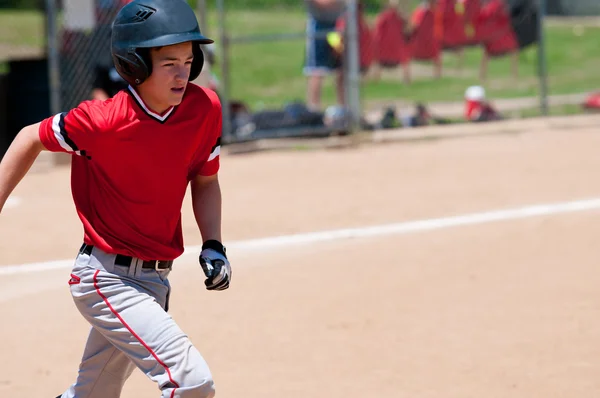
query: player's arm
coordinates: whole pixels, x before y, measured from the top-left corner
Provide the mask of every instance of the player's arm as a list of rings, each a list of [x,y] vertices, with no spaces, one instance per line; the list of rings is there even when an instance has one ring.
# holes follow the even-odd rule
[[[94,130],[87,105],[82,105],[68,112],[61,113],[47,118],[40,122],[23,128],[16,136],[0,164],[0,211],[9,196],[31,167],[35,160],[42,150],[46,150],[54,152],[64,152],[81,156],[85,155],[90,146],[91,134]]]
[[[38,133],[40,122],[23,128],[17,135],[11,144],[0,163],[0,213],[9,196],[30,169],[38,156],[45,148],[41,141]]]
[[[211,134],[207,142],[211,147],[203,146],[199,148],[192,169],[192,173],[189,177],[191,184],[191,191],[193,210],[202,238],[203,242],[214,240],[215,241],[222,242],[221,229],[221,193],[218,176],[218,172],[220,168],[220,159],[222,124],[222,114],[220,101],[215,93],[211,93],[212,111],[209,117],[211,121],[205,128],[204,134]]]
[[[218,178],[218,173],[210,176],[197,175],[191,182],[191,191],[193,211],[204,243],[209,240],[214,240],[222,242],[221,227],[222,196]]]
[[[203,240],[202,250],[199,257],[199,261],[206,276],[205,285],[208,290],[226,290],[229,286],[231,275],[231,267],[225,252],[225,248],[222,243],[221,222],[222,196],[218,176],[220,165],[220,141],[222,126],[222,119],[221,106],[217,96],[213,93],[212,97],[213,109],[213,121],[209,128],[214,144],[209,151],[201,151],[199,155],[200,167],[192,170],[196,170],[191,180],[191,191],[193,211]]]
[[[231,267],[226,255],[225,248],[222,243],[221,228],[221,191],[217,173],[209,176],[198,175],[192,180],[191,184],[192,204],[196,220],[202,236],[203,241],[202,250],[199,257],[200,264],[206,276],[205,285],[208,290],[224,290],[228,288],[231,280]]]

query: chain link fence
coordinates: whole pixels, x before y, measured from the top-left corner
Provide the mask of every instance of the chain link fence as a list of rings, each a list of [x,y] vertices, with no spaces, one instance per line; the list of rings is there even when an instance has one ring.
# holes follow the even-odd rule
[[[350,134],[360,128],[361,116],[358,9],[358,1],[350,0],[342,9],[335,12],[345,23],[343,30],[332,21],[319,26],[304,14],[300,7],[286,7],[270,9],[267,4],[249,9],[228,7],[224,0],[217,0],[216,24],[218,28],[217,40],[219,51],[218,68],[222,82],[219,91],[225,114],[224,133],[224,143],[240,142],[265,138],[303,137],[326,136],[339,133]],[[326,94],[332,95],[332,89],[337,101],[321,100]]]
[[[46,0],[48,35],[50,83],[53,95],[52,104],[56,110],[75,108],[81,101],[92,99],[106,99],[127,86],[114,67],[110,51],[111,25],[120,8],[132,0]],[[192,3],[205,4],[200,0]]]
[[[425,2],[412,0],[346,1],[346,10],[328,29],[312,30],[305,2],[266,0],[195,0],[193,4],[205,33],[216,40],[215,47],[206,49],[206,72],[198,83],[215,89],[223,100],[225,142],[299,136],[326,136],[341,132],[392,127],[413,127],[423,124],[465,122],[465,95],[469,87],[482,87],[488,98],[506,118],[554,112],[557,104],[565,105],[558,111],[579,112],[584,97],[600,87],[596,66],[600,50],[594,38],[600,33],[600,2],[589,0],[438,0],[428,8]],[[118,10],[127,0],[37,0],[30,10],[15,12],[1,8],[0,71],[4,77],[1,85],[10,86],[10,101],[2,100],[5,118],[19,114],[21,119],[11,121],[12,131],[37,118],[75,107],[83,100],[110,95],[123,83],[113,69],[110,54],[110,26]],[[322,45],[336,48],[337,69],[323,75],[317,91],[310,88],[311,82],[305,72],[312,41],[319,39]],[[494,14],[498,17],[486,39],[506,44],[506,34],[516,35],[516,42],[497,54],[488,54],[487,43],[481,40],[455,45],[448,38],[454,35],[473,35],[475,16]],[[385,15],[395,13],[402,25],[393,27],[391,35],[382,33],[381,21]],[[389,64],[381,55],[391,48],[402,50]],[[438,59],[429,50],[440,46]],[[311,103],[316,92],[320,92],[317,105]],[[552,18],[541,18],[547,10]],[[586,18],[569,18],[584,13]],[[490,3],[501,5],[494,11]],[[397,45],[404,41],[404,50]]]
[[[315,134],[324,126],[323,132],[329,135],[331,123],[348,116],[355,123],[349,131],[399,127],[416,127],[424,124],[456,122],[463,118],[464,95],[470,86],[482,86],[491,81],[489,93],[503,92],[507,95],[523,95],[523,91],[539,96],[537,105],[546,109],[546,76],[543,53],[530,65],[536,69],[526,80],[519,77],[519,49],[535,47],[542,35],[539,7],[534,1],[520,0],[444,0],[418,2],[409,0],[387,1],[346,1],[346,9],[328,29],[314,29],[314,22],[307,11],[311,9],[310,1],[300,2],[299,6],[278,7],[278,3],[267,0],[253,0],[251,8],[240,8],[218,0],[217,17],[211,21],[219,28],[220,72],[224,102],[239,104],[245,111],[236,113],[243,118],[232,117],[231,142],[257,138]],[[331,32],[341,32],[343,68],[327,73],[317,83],[305,73],[307,63],[315,46],[313,40],[321,40],[322,47],[335,47],[336,40],[329,37]],[[299,103],[309,108],[318,102],[314,126],[296,115]],[[479,39],[475,38],[474,28],[481,25],[488,29]],[[477,18],[487,13],[490,23],[482,24]],[[521,79],[524,89],[510,90]],[[255,115],[248,120],[247,110]],[[316,90],[319,102],[312,98]],[[321,48],[317,52],[332,51]]]
[[[56,25],[58,27],[56,43],[58,47],[60,86],[60,109],[70,109],[77,106],[80,102],[95,97],[102,98],[103,94],[106,98],[112,94],[111,86],[118,87],[121,79],[113,68],[110,52],[110,46],[111,24],[119,9],[125,2],[121,0],[62,0],[62,18],[58,19],[61,23]],[[94,90],[104,91],[95,93]]]
[[[596,0],[548,0],[548,4],[547,6],[549,15],[570,16],[596,16],[600,14],[600,2]]]
[[[311,0],[301,2],[204,0],[195,2],[202,30],[217,42],[206,55],[210,79],[200,83],[216,90],[223,104],[224,122],[224,144],[268,138],[301,137],[319,137],[368,130],[463,122],[489,110],[489,119],[554,113],[556,104],[575,112],[585,93],[587,73],[579,75],[568,72],[578,62],[587,69],[595,54],[578,54],[591,49],[576,50],[580,37],[566,30],[547,25],[542,17],[553,0],[492,0],[378,1],[338,0],[345,5],[332,24],[316,28],[309,14]],[[62,0],[57,13],[57,62],[59,94],[56,99],[62,109],[72,108],[83,100],[96,97],[102,84],[118,89],[120,77],[112,67],[110,56],[110,26],[117,10],[129,0]],[[592,1],[580,0],[562,6],[563,14],[594,6]],[[327,66],[318,79],[306,72],[316,56],[318,68]],[[579,57],[570,61],[560,56],[559,46]],[[390,59],[390,48],[395,48],[398,53]]]

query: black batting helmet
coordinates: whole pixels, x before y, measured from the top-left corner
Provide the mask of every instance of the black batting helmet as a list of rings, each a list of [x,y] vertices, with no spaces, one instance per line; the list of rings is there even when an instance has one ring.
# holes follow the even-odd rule
[[[149,48],[166,46],[191,41],[193,46],[194,59],[192,65],[189,80],[194,80],[200,75],[204,61],[204,56],[200,45],[213,43],[214,41],[202,35],[193,9],[183,0],[135,0],[121,8],[112,25],[111,44],[111,50],[113,61],[118,72],[124,80],[133,85],[139,85],[150,76],[152,65],[149,52]]]

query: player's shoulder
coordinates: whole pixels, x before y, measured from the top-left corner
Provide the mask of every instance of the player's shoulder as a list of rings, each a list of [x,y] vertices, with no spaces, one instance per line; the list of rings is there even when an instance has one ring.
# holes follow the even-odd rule
[[[213,108],[220,109],[221,107],[221,103],[217,93],[213,90],[209,88],[200,86],[190,82],[186,89],[186,96],[189,102],[197,103],[202,102],[208,105],[209,103]]]
[[[123,103],[126,102],[127,94],[124,89],[116,94],[112,97],[105,100],[91,99],[82,101],[76,108],[84,112],[93,113],[99,113],[112,112],[122,107]]]
[[[124,89],[112,97],[105,100],[86,100],[80,103],[72,112],[88,118],[97,126],[102,126],[113,125],[121,120],[124,120],[128,117],[131,101],[128,100],[128,95]]]

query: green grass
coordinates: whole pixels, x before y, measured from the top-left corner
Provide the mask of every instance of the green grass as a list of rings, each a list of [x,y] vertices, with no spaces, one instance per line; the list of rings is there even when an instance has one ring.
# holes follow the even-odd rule
[[[44,17],[41,13],[33,11],[9,10],[0,10],[0,74],[8,73],[8,66],[6,62],[10,57],[18,57],[27,56],[33,53],[39,53],[45,42],[44,21]]]
[[[304,40],[242,44],[231,45],[231,93],[233,97],[246,101],[253,108],[264,106],[277,106],[288,101],[305,98],[306,82],[302,74],[302,66],[304,55]],[[549,85],[550,94],[564,94],[581,92],[600,87],[600,75],[596,72],[600,51],[596,38],[600,36],[600,28],[588,28],[578,37],[571,27],[547,26],[546,33]],[[421,72],[411,85],[404,85],[399,77],[387,77],[380,81],[365,81],[363,85],[363,98],[367,104],[374,101],[399,99],[411,101],[447,101],[460,100],[467,85],[480,84],[478,74],[482,53],[480,48],[466,49],[463,70],[457,70],[457,59],[451,52],[444,55],[445,78],[434,80],[428,72],[431,66],[424,64],[414,64],[414,70]],[[537,77],[537,47],[530,47],[519,55],[519,78],[515,80],[510,76],[510,63],[508,58],[493,59],[489,65],[489,77],[485,85],[491,98],[504,98],[534,96],[538,94],[539,81]],[[231,36],[265,33],[292,32],[303,32],[305,23],[304,14],[298,11],[233,11],[228,14],[227,27]],[[332,79],[327,79],[323,95],[325,103],[333,103],[335,97]],[[209,18],[210,28],[217,27],[216,16],[212,13]],[[210,33],[216,35],[214,28]]]
[[[44,17],[41,13],[33,11],[7,10],[0,10],[0,46],[20,46],[41,48],[44,44],[46,35],[44,31]]]
[[[245,101],[255,110],[264,107],[280,106],[285,102],[305,99],[306,81],[302,73],[304,54],[304,39],[242,44],[235,43],[231,47],[231,97]],[[415,78],[412,84],[406,86],[401,82],[400,73],[386,73],[381,81],[364,81],[363,86],[363,98],[367,106],[379,100],[432,101],[460,101],[466,87],[472,84],[479,84],[478,70],[482,52],[478,47],[466,50],[462,72],[456,69],[457,59],[453,53],[444,54],[444,78],[434,81],[428,64],[413,64]],[[547,25],[547,51],[550,94],[565,94],[600,89],[600,75],[597,64],[600,59],[600,48],[596,39],[600,36],[600,27],[589,27],[576,35],[574,28]],[[243,35],[256,34],[303,32],[305,28],[305,15],[300,8],[290,9],[275,8],[268,10],[232,10],[228,12],[226,24],[230,35],[235,37]],[[537,49],[533,47],[522,52],[519,57],[519,78],[515,80],[510,76],[510,63],[508,58],[492,60],[489,66],[489,78],[485,85],[491,98],[506,98],[538,95],[537,60]],[[1,62],[16,49],[40,49],[45,43],[44,17],[36,11],[20,11],[0,10],[0,73],[4,70]],[[333,103],[335,97],[332,79],[326,79],[323,96],[326,104]],[[210,10],[209,17],[209,35],[218,40],[216,11]]]

